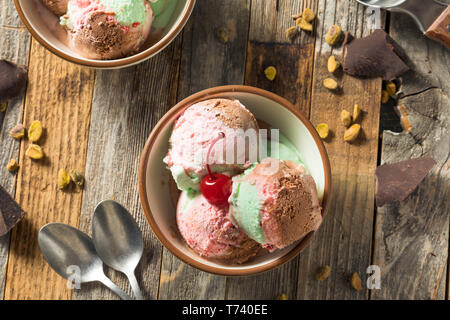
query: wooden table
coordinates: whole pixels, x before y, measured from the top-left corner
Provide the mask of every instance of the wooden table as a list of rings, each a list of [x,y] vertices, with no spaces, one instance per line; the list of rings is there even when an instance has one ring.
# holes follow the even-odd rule
[[[154,58],[135,67],[113,71],[96,71],[69,63],[54,56],[32,39],[18,18],[11,0],[0,6],[0,57],[29,65],[29,84],[24,94],[11,102],[6,112],[0,115],[0,181],[29,214],[10,234],[0,239],[0,297],[7,299],[116,299],[109,291],[96,284],[82,286],[82,290],[71,291],[66,288],[66,282],[47,266],[37,246],[37,231],[47,222],[67,223],[89,233],[93,208],[100,200],[113,198],[127,207],[138,221],[145,238],[145,252],[137,273],[146,297],[152,299],[272,299],[284,292],[289,299],[443,299],[449,297],[449,183],[450,51],[422,36],[410,18],[364,8],[350,0],[278,0],[197,0],[196,8],[185,29],[168,48]],[[332,203],[324,223],[312,244],[295,259],[277,269],[257,276],[238,278],[216,276],[198,271],[181,262],[162,246],[150,229],[142,212],[137,189],[137,175],[140,153],[153,126],[179,100],[202,89],[223,84],[246,84],[270,90],[288,99],[315,124],[326,121],[334,133],[332,139],[326,142],[333,173]],[[322,80],[327,76],[326,61],[330,54],[340,55],[342,48],[332,48],[325,43],[324,35],[331,24],[337,24],[360,38],[376,28],[386,28],[408,53],[415,70],[403,75],[403,97],[398,102],[413,128],[407,133],[380,132],[380,105],[381,79],[361,80],[344,75],[338,76],[344,93],[335,95],[322,87]],[[376,209],[374,205],[374,171],[377,165],[422,156],[433,156],[438,163],[429,176],[407,200],[399,204]],[[28,142],[12,140],[8,135],[9,129],[18,122],[27,125],[34,119],[41,120],[46,129],[43,147],[47,157],[44,162],[32,162],[23,155]],[[343,127],[339,125],[339,113],[344,108],[351,110],[355,102],[365,111],[362,123],[364,138],[360,143],[349,145],[343,141]],[[293,43],[285,37],[284,30],[294,24],[290,15],[311,7],[318,14],[313,35],[303,32]],[[64,192],[58,191],[55,183],[59,168],[76,168],[84,172],[87,180],[84,191],[74,188]],[[365,283],[367,267],[373,263],[381,268],[381,290],[354,291],[347,280],[356,271]],[[313,278],[317,268],[329,264],[333,271],[327,280],[320,282]],[[22,166],[14,176],[4,169],[10,158],[17,158]],[[278,76],[272,83],[266,79],[262,70],[269,65],[277,66]],[[127,280],[116,272],[108,270],[107,274],[122,287],[131,292]]]

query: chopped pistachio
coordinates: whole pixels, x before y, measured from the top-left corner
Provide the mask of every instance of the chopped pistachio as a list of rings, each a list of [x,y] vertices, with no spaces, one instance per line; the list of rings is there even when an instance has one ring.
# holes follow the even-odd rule
[[[328,30],[328,31],[325,38],[326,42],[331,46],[335,45],[339,42],[342,32],[340,27],[336,25],[332,25]]]
[[[351,286],[357,291],[361,291],[362,289],[362,283],[360,278],[358,274],[357,273],[353,273],[350,279]]]
[[[311,23],[307,22],[304,18],[301,17],[296,20],[296,25],[302,29],[303,30],[308,31],[312,31],[313,29],[313,27]]]
[[[64,169],[60,169],[58,173],[58,181],[57,179],[58,189],[60,189],[61,190],[65,188],[69,185],[70,181],[70,177],[66,170]]]
[[[286,37],[292,40],[293,39],[297,36],[298,32],[298,30],[296,26],[292,26],[294,27],[291,27],[287,29],[286,28],[285,34],[286,32]]]
[[[340,66],[340,64],[333,55],[329,57],[327,65],[328,70],[330,73],[334,73]]]
[[[79,171],[75,170],[71,170],[70,173],[70,177],[74,183],[80,187],[81,189],[84,185],[84,181],[85,181],[84,177]]]
[[[301,17],[302,17],[302,13],[296,13],[298,14],[294,14],[290,16],[295,20],[296,20]]]
[[[310,8],[306,8],[303,12],[302,14],[302,18],[307,22],[310,22],[314,20],[315,18],[315,14]]]
[[[15,138],[16,139],[20,139],[24,137],[25,135],[25,129],[22,124],[18,124],[11,129],[9,133],[11,137]]]
[[[355,104],[353,109],[353,113],[352,118],[353,122],[357,121],[358,117],[359,118],[361,111],[361,110],[358,104]]]
[[[44,154],[41,147],[38,145],[34,144],[30,144],[25,152],[26,156],[30,157],[32,159],[38,160],[43,158],[44,156]]]
[[[42,125],[40,121],[35,120],[35,121],[32,122],[28,130],[28,137],[31,142],[36,142],[40,139],[42,135],[43,129]]]
[[[381,99],[381,103],[383,104],[387,103],[389,99],[389,95],[387,91],[386,90],[382,90]]]
[[[0,112],[2,112],[6,111],[6,110],[8,103],[6,102],[0,102]]]
[[[9,172],[13,172],[17,170],[19,167],[19,165],[15,159],[11,159],[8,163],[6,167]]]
[[[361,127],[359,124],[354,124],[351,126],[345,131],[344,136],[344,140],[347,142],[351,142],[355,140],[359,135]]]
[[[276,299],[277,300],[288,300],[286,294],[282,293],[284,294],[280,294]]]
[[[397,90],[396,85],[394,82],[390,81],[386,84],[386,90],[389,96],[392,97],[394,96]]]
[[[331,272],[331,267],[327,265],[325,265],[318,269],[318,270],[315,277],[317,281],[322,281],[328,278]]]
[[[265,75],[268,80],[273,81],[275,79],[277,72],[276,68],[273,66],[268,66],[264,71]]]
[[[349,127],[351,125],[352,119],[351,114],[346,110],[342,110],[341,113],[340,118],[342,123],[345,127]]]
[[[329,128],[327,124],[325,123],[321,123],[317,125],[316,129],[319,135],[322,139],[326,139],[328,137],[329,133]]]
[[[323,83],[324,87],[330,90],[336,90],[338,88],[338,84],[335,80],[330,78],[327,78],[323,80]]]

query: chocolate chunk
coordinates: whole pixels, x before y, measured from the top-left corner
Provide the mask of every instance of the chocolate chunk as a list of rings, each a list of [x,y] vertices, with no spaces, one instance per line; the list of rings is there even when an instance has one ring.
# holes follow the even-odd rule
[[[382,29],[376,29],[373,33],[366,37],[362,38],[354,38],[350,33],[346,33],[343,44],[344,48],[343,71],[353,76],[366,77],[372,78],[375,77],[381,77],[385,80],[391,80],[397,77],[410,69],[406,63],[408,59],[402,48]]]
[[[25,213],[2,186],[0,186],[0,237],[6,234],[22,219]]]
[[[0,102],[6,101],[18,95],[26,83],[28,70],[26,66],[19,66],[13,63],[6,60],[0,60]]]
[[[416,189],[419,184],[427,175],[431,169],[435,166],[436,162],[432,157],[422,157],[420,158],[412,159],[391,164],[387,164],[380,166],[376,169],[376,206],[381,207],[389,203],[403,201]]]

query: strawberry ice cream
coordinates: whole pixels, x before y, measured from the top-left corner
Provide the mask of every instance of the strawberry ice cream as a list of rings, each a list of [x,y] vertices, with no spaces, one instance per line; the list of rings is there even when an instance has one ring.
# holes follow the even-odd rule
[[[211,99],[191,106],[183,113],[175,123],[170,140],[171,147],[164,161],[168,166],[180,190],[199,190],[201,179],[207,174],[206,166],[207,162],[213,172],[227,172],[231,174],[237,174],[250,165],[250,158],[248,144],[242,148],[235,148],[236,142],[244,137],[246,133],[257,133],[258,127],[256,119],[239,101],[226,99]],[[223,133],[225,138],[216,142],[219,133]]]
[[[318,229],[322,221],[321,209],[314,180],[305,170],[303,166],[288,160],[285,161],[271,158],[266,158],[253,167],[248,169],[241,175],[233,178],[233,192],[229,199],[230,203],[230,212],[233,222],[251,238],[270,250],[277,248],[281,249],[304,237],[310,232]]]
[[[177,208],[177,222],[179,230],[188,245],[198,254],[204,257],[225,260],[231,263],[243,263],[256,254],[260,248],[259,244],[249,238],[229,220],[228,213],[228,205],[220,206],[211,205],[201,194],[183,192],[180,197]]]

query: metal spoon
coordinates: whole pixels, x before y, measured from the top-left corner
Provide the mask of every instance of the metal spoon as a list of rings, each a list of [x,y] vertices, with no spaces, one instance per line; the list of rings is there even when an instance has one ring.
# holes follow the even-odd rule
[[[118,203],[112,200],[106,200],[99,203],[95,209],[92,224],[93,241],[98,254],[105,263],[112,268],[124,273],[128,278],[135,296],[139,300],[143,299],[138,283],[135,276],[135,270],[143,254],[143,242],[142,235],[137,224],[129,212],[122,206]]]
[[[436,0],[356,0],[360,3],[366,6],[385,9],[390,11],[406,13],[412,17],[422,32],[431,39],[444,43],[450,50],[450,6],[442,1]]]
[[[96,252],[94,246],[90,237],[76,228],[60,223],[51,223],[42,227],[38,235],[38,243],[41,251],[44,257],[51,267],[60,275],[66,279],[73,276],[72,272],[74,267],[79,271],[80,283],[84,283],[98,281],[102,283],[116,294],[122,299],[127,300],[133,299],[123,291],[108,278],[104,275],[103,264]]]

